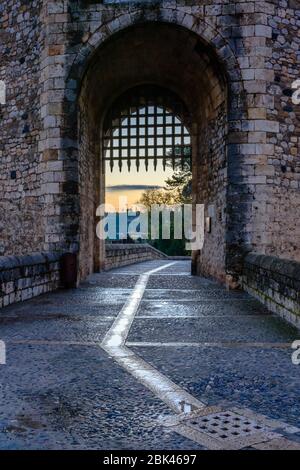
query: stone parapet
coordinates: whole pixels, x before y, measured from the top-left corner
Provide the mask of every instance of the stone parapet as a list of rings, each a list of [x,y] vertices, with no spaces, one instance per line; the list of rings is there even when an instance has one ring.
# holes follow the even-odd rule
[[[60,271],[61,269],[60,254],[56,253],[33,253],[33,254],[22,256],[6,256],[0,257],[0,308],[16,302],[23,301],[47,292],[57,289],[60,285]]]
[[[168,259],[168,256],[148,244],[107,244],[105,249],[106,253],[105,270],[107,270],[140,262],[158,259]]]
[[[243,287],[247,292],[255,297],[263,303],[271,311],[279,315],[300,329],[300,263],[284,259],[280,259],[276,257],[250,253],[245,258],[242,280]]]

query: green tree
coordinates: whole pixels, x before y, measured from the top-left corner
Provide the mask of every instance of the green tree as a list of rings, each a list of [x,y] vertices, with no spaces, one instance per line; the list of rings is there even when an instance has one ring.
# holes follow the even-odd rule
[[[151,190],[147,190],[143,192],[141,197],[139,203],[143,204],[150,211],[152,206],[156,204],[163,205],[172,205],[180,203],[180,198],[177,189],[172,190],[168,191],[164,189],[155,189]]]
[[[178,203],[179,202],[183,204],[191,202],[192,198],[192,174],[190,169],[187,165],[186,168],[179,168],[175,170],[172,176],[165,181],[165,190],[172,193],[176,191]]]
[[[173,155],[169,153],[169,158],[167,161],[167,166],[172,167],[174,171],[173,175],[164,182],[166,183],[165,190],[168,191],[176,191],[178,194],[178,202],[185,203],[190,203],[192,199],[192,180],[191,157],[191,146],[186,146],[183,150],[183,159],[181,156],[182,149],[175,147]]]
[[[167,166],[171,166],[175,169],[173,175],[165,181],[165,186],[161,189],[148,190],[143,193],[139,202],[145,206],[149,211],[153,205],[180,205],[190,203],[192,199],[191,182],[192,184],[191,160],[189,156],[185,156],[188,157],[183,159],[176,158],[174,163],[173,159],[168,159]],[[162,221],[160,220],[160,240],[150,240],[150,235],[149,238],[150,242],[154,247],[171,256],[178,255],[187,255],[185,248],[186,239],[182,238],[182,240],[174,240],[174,224],[173,217],[171,217],[171,240],[162,240],[161,233]],[[149,219],[149,235],[151,231],[150,225],[151,221]]]

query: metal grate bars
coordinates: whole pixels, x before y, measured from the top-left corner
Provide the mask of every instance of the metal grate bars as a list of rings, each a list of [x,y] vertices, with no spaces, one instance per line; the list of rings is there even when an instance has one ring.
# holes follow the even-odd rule
[[[116,161],[121,172],[125,161],[130,172],[132,160],[135,161],[137,170],[139,170],[141,161],[144,161],[146,172],[149,167],[149,162],[153,160],[153,166],[156,171],[158,161],[162,161],[164,170],[169,163],[174,169],[177,161],[181,162],[182,168],[186,159],[191,157],[191,141],[189,132],[181,118],[185,113],[183,104],[161,95],[152,96],[147,93],[142,93],[143,89],[129,95],[126,101],[123,99],[112,108],[106,120],[105,126],[104,149],[104,159],[109,162],[111,171],[113,171]]]

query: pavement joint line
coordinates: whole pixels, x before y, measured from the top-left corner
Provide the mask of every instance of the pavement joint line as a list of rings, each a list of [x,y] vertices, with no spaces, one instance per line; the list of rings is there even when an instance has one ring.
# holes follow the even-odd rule
[[[189,273],[163,273],[159,274],[153,274],[153,276],[176,276],[183,277],[181,276],[193,278],[195,277]],[[111,276],[122,276],[124,275],[137,276],[141,275],[141,272],[137,273],[125,272],[120,272],[116,273],[110,273]],[[89,281],[86,281],[92,284],[98,282],[96,281],[87,280]],[[103,278],[105,278],[105,274],[101,276],[103,276]]]
[[[193,303],[199,302],[200,299],[201,301],[202,302],[213,303],[236,302],[241,302],[245,301],[250,302],[257,304],[257,300],[255,299],[248,299],[244,298],[240,299],[213,299],[215,298],[207,299],[201,299],[203,298],[193,299],[164,299],[160,297],[159,299],[148,299],[144,298],[141,302],[153,302],[160,303],[164,302],[168,303],[175,304],[182,302],[195,302]],[[147,292],[151,289],[146,289]],[[272,315],[271,312],[270,315]]]
[[[77,290],[73,292],[74,296],[82,291],[86,291],[88,289],[92,290],[96,289],[100,291],[102,290],[109,291],[131,291],[134,287],[110,287],[96,283],[90,284],[87,286],[82,285],[82,286],[77,288]],[[187,292],[202,293],[200,291],[207,292],[207,286],[200,285],[198,288],[193,289],[177,288],[178,289],[170,288],[160,288],[150,287],[152,288],[147,287],[146,290],[156,292],[156,291],[161,292]],[[257,300],[252,297],[244,291],[232,291],[233,292],[237,292],[244,297],[240,297],[238,298],[246,298],[250,300]],[[220,292],[219,286],[217,286],[212,288],[210,287],[208,292]],[[66,293],[62,291],[58,292],[57,291],[53,293],[53,296],[59,296],[61,297]],[[222,289],[222,292],[227,294],[231,291],[225,290],[227,289]],[[143,275],[142,273],[138,278]]]
[[[266,318],[273,317],[277,318],[276,314],[271,313],[267,313],[265,314],[235,314],[213,315],[202,315],[204,314],[198,315],[140,315],[136,318],[139,319],[193,319],[198,320],[202,319],[223,318],[248,318],[246,317],[253,318]],[[110,318],[108,317],[101,317],[104,318]]]
[[[125,344],[129,347],[200,347],[246,347],[269,348],[291,348],[291,343],[278,343],[250,342],[216,342],[215,343],[209,342],[202,342],[204,343],[196,342],[128,342]]]
[[[263,343],[231,342],[221,342],[213,343],[205,342],[201,343],[191,342],[171,342],[167,343],[153,342],[126,342],[126,347],[250,347],[273,348],[290,348],[292,343]],[[10,344],[51,345],[55,346],[56,345],[93,346],[99,346],[99,342],[95,341],[93,342],[59,340],[42,340],[28,339],[12,340],[8,339],[5,343]]]
[[[145,290],[150,291],[158,291],[179,292],[200,292],[202,291],[198,288],[202,288],[202,290],[207,292],[207,285],[201,285],[197,288],[193,289],[183,289],[175,288],[177,289],[163,288],[148,288]],[[223,286],[214,286],[209,290],[214,291],[219,293],[221,291],[228,294],[230,291],[221,287]],[[244,297],[239,297],[239,299],[241,298],[245,298],[250,299],[251,297],[246,292],[246,294],[242,291],[237,291],[241,293],[242,295],[245,294]],[[231,291],[232,292],[236,292],[236,291]]]
[[[99,346],[99,343],[95,341],[95,342],[72,341],[56,340],[39,340],[29,339],[11,340],[9,339],[4,341],[7,344],[16,344],[41,345],[52,345],[54,346],[59,345],[90,346]]]
[[[171,380],[137,355],[125,345],[126,340],[145,291],[148,280],[152,274],[176,264],[178,262],[175,261],[148,271],[140,275],[134,288],[128,299],[111,327],[106,334],[100,345],[115,361],[147,388],[151,390],[155,395],[177,413],[187,412],[188,413],[195,409],[202,409],[207,405],[201,402],[177,385]]]
[[[104,277],[108,274],[111,276],[125,276],[123,275],[130,276],[139,276],[143,273],[139,272],[139,273],[124,272],[111,272],[113,271],[107,272],[107,270],[104,274],[102,273],[98,273],[99,277]],[[194,278],[194,277],[191,273],[187,272],[185,273],[169,273],[151,274],[154,276],[188,276],[192,278]],[[88,278],[87,282],[96,282],[98,281],[89,280]],[[174,263],[176,262],[175,260]]]

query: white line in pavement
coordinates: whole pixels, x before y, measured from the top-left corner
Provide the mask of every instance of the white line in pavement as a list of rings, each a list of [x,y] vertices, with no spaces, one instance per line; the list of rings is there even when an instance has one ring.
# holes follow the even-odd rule
[[[101,347],[115,359],[117,363],[149,389],[160,399],[178,413],[188,413],[195,409],[205,408],[205,404],[195,398],[149,364],[124,345],[143,296],[148,280],[151,275],[172,265],[176,264],[176,261],[151,270],[140,275],[134,288],[127,301],[101,343]]]
[[[150,275],[154,272],[162,270],[176,263],[173,262],[152,270],[140,275],[136,284],[127,301],[112,326],[103,339],[101,346],[114,360],[141,383],[150,390],[161,400],[177,413],[181,415],[186,414],[189,421],[196,415],[192,412],[210,414],[209,410],[204,403],[199,401],[141,358],[128,348],[128,345],[136,345],[136,343],[125,343],[133,321],[143,297]],[[169,428],[174,431],[210,449],[214,448],[214,442],[211,437],[209,439],[205,438],[207,434],[201,432],[197,432],[189,425],[180,424]],[[262,441],[270,440],[272,433],[264,433],[259,439]],[[224,447],[219,443],[218,448],[220,449]],[[149,343],[139,343],[144,345]],[[244,445],[240,444],[241,449]]]

